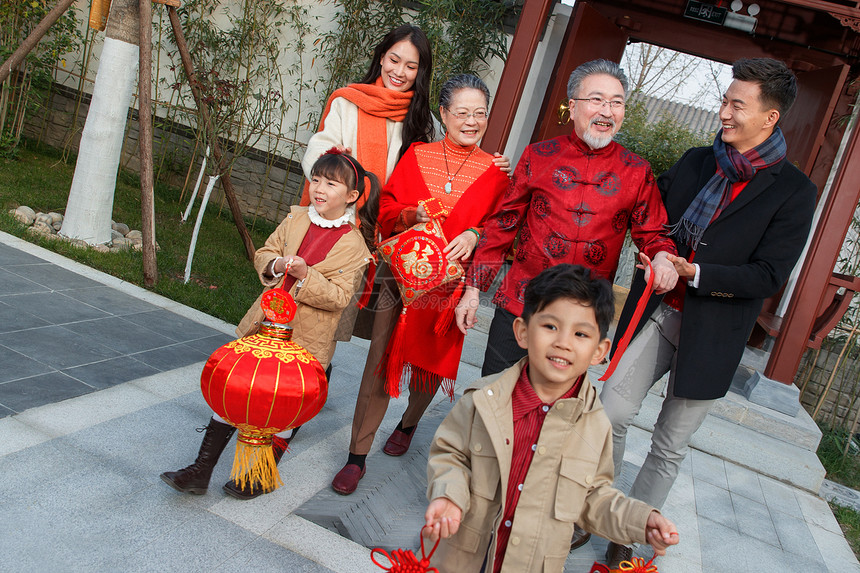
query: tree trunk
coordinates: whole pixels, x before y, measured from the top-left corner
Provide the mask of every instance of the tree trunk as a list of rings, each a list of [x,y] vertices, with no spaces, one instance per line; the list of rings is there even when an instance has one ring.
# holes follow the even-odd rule
[[[139,145],[141,200],[142,257],[143,261],[144,285],[149,288],[154,286],[158,279],[156,253],[154,201],[154,181],[152,147],[152,110],[151,106],[152,64],[152,3],[148,0],[139,0],[139,37],[140,55],[138,91],[139,95]]]
[[[228,163],[222,152],[217,134],[212,124],[207,104],[202,98],[197,85],[196,75],[178,15],[174,7],[170,6],[167,10],[174,34],[174,39],[177,46],[184,69],[189,80],[189,85],[199,112],[201,120],[211,142],[213,157],[217,166],[218,174],[236,226],[244,245],[247,259],[254,262],[255,250],[252,240],[243,220],[241,210],[237,200],[230,176]]]
[[[119,166],[126,120],[138,71],[139,0],[113,0],[107,22],[106,37],[95,82],[92,99],[83,130],[76,167],[60,234],[67,237],[81,239],[90,244],[107,243],[111,240],[111,219],[117,171]]]

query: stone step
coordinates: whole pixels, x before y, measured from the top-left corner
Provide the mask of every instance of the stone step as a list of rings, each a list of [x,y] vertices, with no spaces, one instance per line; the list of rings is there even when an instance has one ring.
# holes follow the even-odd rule
[[[729,392],[727,396],[717,402],[698,431],[693,436],[690,446],[694,448],[784,482],[817,494],[825,477],[825,471],[813,448],[807,447],[813,439],[811,430],[804,428],[811,420],[803,408],[799,410],[798,418],[792,422],[784,419],[785,415],[752,403],[734,392]],[[662,392],[653,389],[646,397],[633,425],[652,433],[664,398]],[[594,383],[604,368],[592,368],[589,375]]]

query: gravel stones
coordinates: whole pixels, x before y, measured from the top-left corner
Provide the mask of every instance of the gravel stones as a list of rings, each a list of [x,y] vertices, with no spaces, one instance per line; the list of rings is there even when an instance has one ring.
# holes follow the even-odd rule
[[[140,230],[131,230],[127,224],[111,221],[111,243],[107,245],[97,244],[92,246],[80,239],[62,237],[57,234],[63,224],[63,214],[56,212],[38,212],[27,206],[21,206],[8,212],[28,228],[27,232],[32,235],[42,237],[46,239],[62,239],[79,248],[89,248],[98,252],[116,252],[131,249],[138,251],[142,250],[143,237]],[[157,242],[156,249],[160,250]]]
[[[32,208],[25,206],[19,206],[18,208],[10,212],[14,216],[23,224],[28,226],[34,224],[36,216],[36,212]]]
[[[116,232],[121,236],[125,236],[129,233],[130,229],[127,224],[112,222],[112,230]]]

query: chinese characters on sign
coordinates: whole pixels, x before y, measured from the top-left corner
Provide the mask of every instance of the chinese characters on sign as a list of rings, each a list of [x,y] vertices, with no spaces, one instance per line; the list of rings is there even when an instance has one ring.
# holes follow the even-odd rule
[[[721,25],[724,23],[728,11],[726,8],[693,0],[689,0],[685,8],[684,16],[689,18]]]

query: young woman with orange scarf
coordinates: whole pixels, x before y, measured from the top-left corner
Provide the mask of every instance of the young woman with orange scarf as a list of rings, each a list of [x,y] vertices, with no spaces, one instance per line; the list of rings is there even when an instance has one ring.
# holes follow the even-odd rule
[[[466,264],[478,241],[484,222],[496,209],[508,184],[508,177],[494,163],[494,157],[477,146],[486,129],[490,91],[480,79],[468,74],[449,79],[440,90],[440,114],[447,134],[442,141],[412,145],[403,156],[380,196],[378,227],[384,238],[404,231],[414,224],[431,220],[420,201],[433,198],[445,207],[442,231],[450,241],[444,251],[448,259]],[[340,494],[353,493],[365,471],[365,459],[386,411],[390,396],[386,390],[391,384],[380,365],[385,360],[398,360],[394,366],[411,373],[409,404],[401,422],[384,447],[386,454],[398,456],[407,452],[415,426],[441,385],[452,396],[463,343],[463,335],[453,322],[438,335],[437,322],[445,305],[432,302],[447,301],[455,285],[425,294],[426,300],[410,306],[404,332],[397,335],[408,341],[401,354],[389,352],[389,343],[401,312],[401,298],[387,265],[381,264],[377,273],[380,285],[379,301],[390,301],[376,308],[370,346],[353,418],[352,436],[347,464],[334,478],[331,486]]]
[[[319,156],[334,146],[351,154],[384,183],[390,176],[397,162],[413,142],[431,142],[436,136],[429,105],[429,90],[432,72],[432,57],[428,40],[419,28],[407,24],[390,31],[376,47],[367,73],[360,81],[334,91],[326,104],[318,132],[310,138],[302,164],[306,177]],[[300,204],[305,205],[308,201],[306,185]]]

